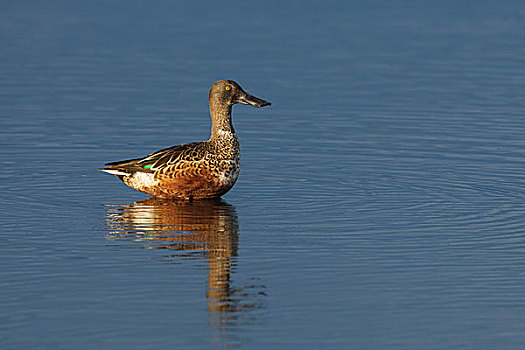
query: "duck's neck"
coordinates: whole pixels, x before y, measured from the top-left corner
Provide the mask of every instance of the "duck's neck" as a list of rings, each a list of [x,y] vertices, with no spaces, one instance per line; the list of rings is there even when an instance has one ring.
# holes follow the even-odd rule
[[[210,113],[212,121],[211,135],[210,140],[217,140],[226,138],[230,138],[229,136],[235,135],[235,131],[232,124],[232,120],[231,115],[232,109],[231,105],[226,106],[214,103],[210,100]]]

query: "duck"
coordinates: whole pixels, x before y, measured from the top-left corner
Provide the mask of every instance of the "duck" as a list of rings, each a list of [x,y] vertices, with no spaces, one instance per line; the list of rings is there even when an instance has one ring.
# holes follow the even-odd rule
[[[114,175],[129,187],[152,196],[160,198],[187,200],[192,201],[197,199],[216,198],[220,197],[229,191],[237,181],[240,169],[240,154],[239,141],[232,122],[232,106],[236,104],[250,105],[258,108],[271,105],[271,103],[245,92],[239,84],[232,80],[221,80],[213,83],[209,91],[209,106],[211,121],[211,134],[209,140],[178,145],[159,150],[140,158],[111,162],[99,170]]]

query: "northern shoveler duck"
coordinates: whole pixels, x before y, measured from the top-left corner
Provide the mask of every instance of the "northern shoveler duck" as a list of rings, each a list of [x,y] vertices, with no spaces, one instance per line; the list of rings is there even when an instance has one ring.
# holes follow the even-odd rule
[[[222,80],[214,83],[211,87],[209,93],[209,104],[212,123],[210,140],[200,142],[196,142],[174,146],[154,152],[142,158],[107,163],[108,166],[99,170],[115,175],[127,185],[137,190],[156,197],[167,198],[186,199],[191,200],[196,199],[220,197],[231,189],[238,178],[240,167],[240,152],[238,138],[233,127],[231,114],[233,105],[238,103],[260,107],[272,104],[247,93],[235,82],[231,80]]]

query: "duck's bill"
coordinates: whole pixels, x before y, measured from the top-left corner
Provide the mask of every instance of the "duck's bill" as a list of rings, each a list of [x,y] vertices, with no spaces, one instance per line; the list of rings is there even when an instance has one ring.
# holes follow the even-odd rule
[[[267,101],[258,98],[249,94],[245,93],[239,97],[237,102],[242,104],[251,105],[259,108],[260,107],[271,105],[271,103]]]

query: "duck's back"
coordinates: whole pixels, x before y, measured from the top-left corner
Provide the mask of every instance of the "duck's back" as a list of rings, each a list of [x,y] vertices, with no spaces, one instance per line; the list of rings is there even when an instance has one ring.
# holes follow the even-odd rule
[[[109,163],[105,171],[112,171],[126,184],[135,189],[157,197],[168,198],[197,199],[219,197],[232,188],[238,178],[240,165],[240,158],[239,145],[236,135],[224,140],[197,142],[175,146],[158,151],[140,159],[135,159],[119,162]]]

